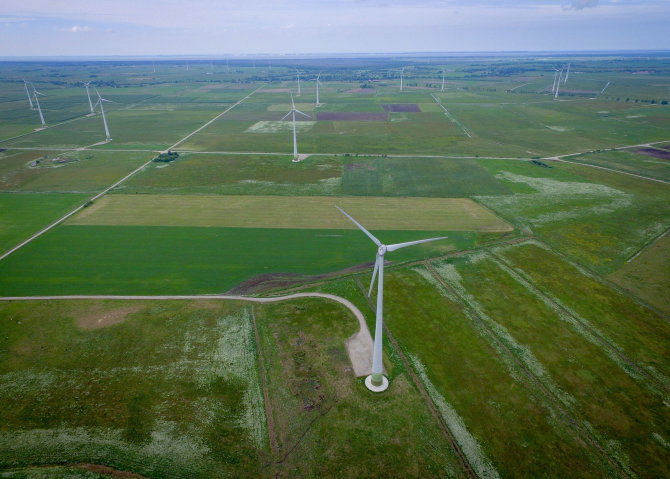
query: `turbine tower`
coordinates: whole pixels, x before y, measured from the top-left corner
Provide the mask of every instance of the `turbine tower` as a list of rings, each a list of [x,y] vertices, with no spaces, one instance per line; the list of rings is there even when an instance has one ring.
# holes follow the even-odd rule
[[[94,109],[90,96],[89,86],[91,82],[90,81],[85,83],[84,84],[84,85],[86,89],[90,110],[91,115],[92,114],[94,113]]]
[[[300,79],[300,73],[297,69],[296,71],[297,75],[297,95],[295,96],[301,96]]]
[[[553,99],[557,99],[558,97],[559,91],[559,87],[561,82],[563,70],[563,68],[559,71],[558,75],[558,79],[556,83],[555,94],[555,98]]]
[[[316,104],[317,108],[320,104],[319,99],[319,84],[320,72],[317,76],[316,81]]]
[[[442,81],[441,90],[442,91],[444,91],[445,83],[445,69],[443,69]]]
[[[366,378],[365,383],[369,390],[376,392],[380,392],[388,389],[388,379],[383,375],[382,352],[383,322],[383,287],[384,257],[385,253],[394,251],[404,247],[444,239],[447,237],[440,237],[407,242],[389,245],[384,245],[374,236],[342,209],[337,206],[335,207],[341,212],[361,230],[377,245],[378,249],[368,296],[370,296],[375,279],[378,272],[376,316],[373,359],[372,366],[372,374]]]
[[[566,74],[564,81],[564,85],[567,81],[569,76],[570,68],[570,63],[568,63]]]
[[[554,93],[556,89],[556,82],[558,71],[559,70],[555,69],[554,77],[552,87],[551,93]]]
[[[293,149],[294,157],[293,162],[298,161],[297,143],[296,132],[296,125],[295,114],[298,113],[306,117],[311,119],[310,116],[296,109],[293,98],[292,91],[291,94],[292,108],[282,119],[282,120],[286,119],[289,115],[292,115],[293,137]]]
[[[40,95],[44,96],[45,95],[39,92],[31,85],[33,87],[34,99],[38,109],[42,127],[46,127],[45,119],[44,118],[38,99],[38,95]]]
[[[98,97],[98,100],[95,106],[100,105],[102,115],[105,129],[106,137],[107,141],[111,140],[111,138],[106,119],[103,106],[103,102],[112,102],[103,98],[102,98],[97,90],[97,88],[95,88],[96,93]]]
[[[404,91],[403,90],[403,76],[405,67],[403,67],[401,68],[400,85],[400,92]]]
[[[27,96],[29,101],[31,111],[34,107],[30,94],[28,87],[28,83],[24,78],[24,85]]]

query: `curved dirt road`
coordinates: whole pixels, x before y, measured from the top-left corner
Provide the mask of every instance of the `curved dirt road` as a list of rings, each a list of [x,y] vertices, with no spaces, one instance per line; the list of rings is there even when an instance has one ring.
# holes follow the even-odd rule
[[[332,294],[312,292],[314,293],[297,293],[284,296],[272,297],[251,297],[219,294],[205,295],[163,295],[159,296],[143,295],[79,295],[55,296],[0,297],[0,301],[27,301],[50,300],[92,299],[131,300],[185,300],[212,299],[231,300],[260,303],[268,303],[277,302],[300,298],[322,298],[337,302],[348,308],[355,316],[359,324],[359,331],[345,341],[345,346],[356,377],[371,375],[371,365],[373,349],[373,341],[363,314],[355,305],[346,299]]]

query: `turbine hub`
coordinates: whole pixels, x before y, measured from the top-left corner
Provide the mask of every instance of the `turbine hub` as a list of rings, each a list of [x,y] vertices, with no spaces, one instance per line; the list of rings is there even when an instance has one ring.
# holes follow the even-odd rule
[[[386,245],[383,245],[383,244],[379,246],[378,250],[378,254],[380,255],[384,255],[386,253],[387,249]]]

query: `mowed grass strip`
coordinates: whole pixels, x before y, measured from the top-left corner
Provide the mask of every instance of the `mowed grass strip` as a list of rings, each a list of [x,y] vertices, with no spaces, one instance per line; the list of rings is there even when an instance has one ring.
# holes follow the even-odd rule
[[[320,229],[351,229],[356,228],[347,218],[335,209],[335,205],[340,206],[367,228],[374,230],[412,230],[501,232],[513,230],[511,226],[480,205],[469,199],[453,198],[357,198],[262,196],[195,196],[173,195],[112,195],[102,198],[70,220],[68,224],[85,225],[169,226],[204,226],[262,228]]]

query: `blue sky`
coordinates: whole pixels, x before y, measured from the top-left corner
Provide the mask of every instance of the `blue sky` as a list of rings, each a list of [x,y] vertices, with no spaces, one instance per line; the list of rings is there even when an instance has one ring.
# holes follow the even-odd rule
[[[417,52],[535,51],[670,49],[670,0],[292,0],[66,0],[2,0],[0,8],[0,56],[206,55],[253,54],[290,54],[336,52]]]

